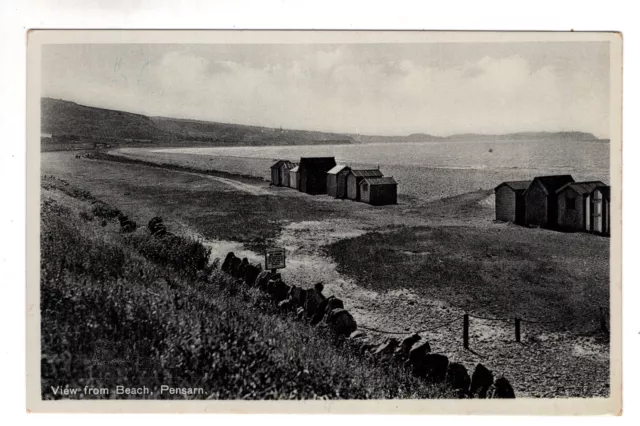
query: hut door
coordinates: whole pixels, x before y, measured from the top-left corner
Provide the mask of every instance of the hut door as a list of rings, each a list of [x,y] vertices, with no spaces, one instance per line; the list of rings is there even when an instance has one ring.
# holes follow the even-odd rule
[[[593,197],[593,231],[597,233],[603,233],[602,222],[603,216],[602,196],[599,191],[595,191]]]

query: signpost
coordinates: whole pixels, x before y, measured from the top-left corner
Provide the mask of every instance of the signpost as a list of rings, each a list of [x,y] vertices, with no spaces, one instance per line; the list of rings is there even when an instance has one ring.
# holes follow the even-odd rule
[[[270,270],[275,273],[277,269],[282,269],[286,267],[285,260],[286,257],[284,248],[271,248],[266,250],[265,257],[265,269]]]

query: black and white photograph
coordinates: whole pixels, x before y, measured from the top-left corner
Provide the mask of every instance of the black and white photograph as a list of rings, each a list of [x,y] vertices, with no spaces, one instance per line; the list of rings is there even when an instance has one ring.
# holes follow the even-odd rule
[[[113,31],[34,31],[29,38],[28,125],[31,175],[32,274],[28,283],[29,315],[28,374],[38,410],[49,411],[58,403],[71,402],[70,408],[108,400],[198,401],[204,403],[299,401],[426,403],[425,407],[489,407],[493,413],[509,412],[522,400],[558,407],[579,401],[588,409],[614,413],[620,406],[621,40],[617,33],[512,33],[355,31],[141,32]]]

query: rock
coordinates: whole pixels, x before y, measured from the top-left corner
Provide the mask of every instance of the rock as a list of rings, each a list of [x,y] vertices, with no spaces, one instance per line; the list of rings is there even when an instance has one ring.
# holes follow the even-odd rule
[[[355,330],[349,337],[349,339],[354,340],[367,338],[367,336],[365,332],[361,330]]]
[[[292,306],[291,301],[289,298],[279,301],[277,307],[283,310],[287,310],[291,309]]]
[[[269,280],[267,284],[267,293],[271,295],[275,300],[279,302],[287,299],[287,295],[290,289],[291,288],[287,285],[280,279],[279,274],[275,274],[273,279]]]
[[[216,257],[212,262],[211,266],[213,270],[214,269],[218,269],[220,265],[220,258]]]
[[[135,231],[137,227],[136,222],[132,220],[130,220],[127,216],[123,215],[121,215],[119,219],[120,221],[121,228],[121,232],[126,233],[130,233]]]
[[[490,395],[490,397],[497,399],[515,399],[515,393],[512,387],[506,378],[502,377],[496,380],[492,387],[494,388]]]
[[[240,264],[237,268],[234,276],[237,278],[244,279],[245,270],[246,268],[249,264],[248,260],[246,257],[242,259]]]
[[[421,336],[420,336],[416,333],[404,338],[401,342],[396,351],[408,356],[410,351],[415,343],[421,340]]]
[[[267,287],[267,285],[272,276],[272,273],[268,270],[262,270],[264,271],[260,272],[256,278],[255,283],[254,285],[263,291],[266,291]]]
[[[222,271],[228,273],[230,272],[231,268],[232,261],[235,257],[234,253],[233,252],[229,252],[226,256],[221,268]]]
[[[344,304],[341,300],[334,297],[333,295],[328,298],[324,299],[318,308],[316,313],[313,317],[311,324],[314,325],[318,323],[324,319],[327,323],[327,319],[330,312],[335,309],[344,309]]]
[[[447,383],[453,390],[457,392],[459,397],[462,398],[469,393],[470,377],[468,373],[466,368],[461,364],[457,363],[450,363],[447,374]]]
[[[307,317],[313,318],[318,311],[321,304],[325,299],[324,295],[315,288],[306,291],[305,297],[305,301],[304,306]]]
[[[424,364],[426,368],[426,378],[430,381],[436,383],[444,382],[446,378],[449,364],[449,360],[445,355],[429,353],[424,358]]]
[[[357,330],[357,324],[355,320],[351,314],[344,309],[340,308],[336,308],[331,311],[328,316],[326,322],[332,329],[336,334],[344,336],[350,336],[353,332]]]
[[[426,341],[420,341],[415,343],[414,343],[409,351],[409,361],[413,364],[418,364],[422,363],[424,356],[431,351],[430,344]]]
[[[471,397],[486,398],[487,396],[487,392],[489,388],[493,383],[494,378],[492,372],[485,367],[481,363],[477,364],[471,379],[470,391]]]
[[[367,339],[359,339],[358,342],[360,346],[359,352],[362,354],[375,351],[376,348],[377,350],[377,345]]]
[[[303,307],[305,303],[306,294],[306,290],[302,288],[295,285],[293,285],[289,293],[289,297],[290,297],[292,301],[296,306]]]
[[[390,358],[399,344],[399,342],[396,338],[392,337],[385,342],[381,344],[374,350],[373,355],[377,357],[384,358]]]
[[[234,256],[231,260],[229,270],[229,274],[235,278],[238,278],[238,271],[242,263],[241,259],[237,257]]]
[[[258,266],[251,264],[247,264],[244,269],[244,272],[243,279],[246,284],[251,286],[254,285],[256,279],[260,272],[260,270]]]

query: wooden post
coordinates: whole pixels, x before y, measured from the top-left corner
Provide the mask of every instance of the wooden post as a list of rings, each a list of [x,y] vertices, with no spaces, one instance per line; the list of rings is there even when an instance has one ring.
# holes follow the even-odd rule
[[[607,329],[607,319],[605,313],[605,309],[604,307],[600,307],[599,309],[600,315],[600,327],[601,331],[605,332],[609,331]]]
[[[516,342],[519,343],[521,342],[521,334],[520,329],[521,321],[519,318],[515,318],[515,334]]]
[[[465,349],[469,349],[469,316],[468,314],[464,314],[463,321],[463,345]]]

